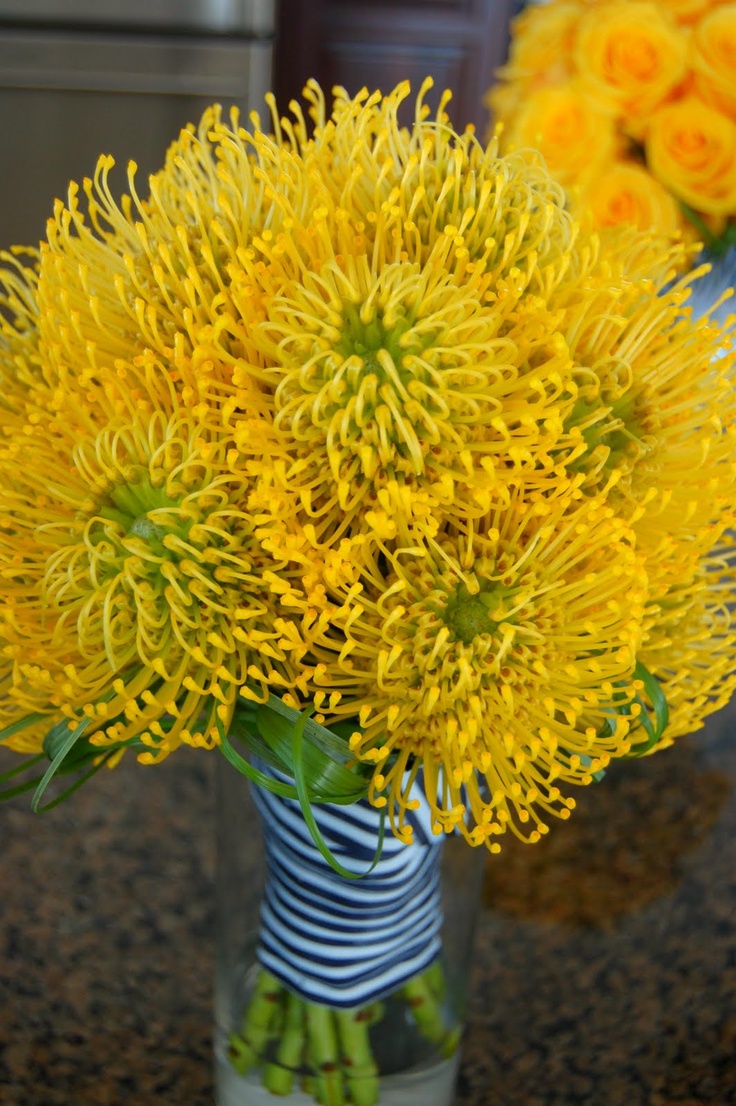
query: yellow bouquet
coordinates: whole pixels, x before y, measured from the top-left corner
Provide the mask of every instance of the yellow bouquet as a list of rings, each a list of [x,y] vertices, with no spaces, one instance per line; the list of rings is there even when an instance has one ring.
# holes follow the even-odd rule
[[[548,4],[527,8],[515,21],[508,63],[499,71],[499,82],[488,94],[488,105],[508,147],[537,146],[579,209],[588,208],[596,228],[628,221],[641,228],[655,226],[667,234],[679,230],[722,252],[736,239],[736,5],[709,0],[698,3],[657,2],[653,0],[553,0]]]
[[[461,993],[443,982],[438,862],[444,838],[497,852],[506,833],[534,843],[575,809],[574,789],[598,781],[612,759],[646,755],[696,728],[734,689],[734,504],[736,500],[736,393],[731,340],[707,319],[694,321],[688,299],[698,271],[676,280],[687,250],[630,227],[610,231],[605,242],[576,224],[541,157],[499,151],[451,128],[444,96],[434,117],[419,94],[411,127],[398,123],[408,84],[386,95],[337,91],[332,106],[313,83],[288,117],[224,121],[216,106],[180,135],[144,192],[129,168],[127,195],[111,195],[108,158],[54,210],[41,246],[2,255],[0,306],[0,681],[0,741],[23,756],[5,776],[5,799],[31,789],[40,810],[126,755],[156,766],[184,746],[218,751],[254,785],[269,861],[256,972],[224,1031],[223,1076],[238,1104],[260,1101],[261,1084],[284,1097],[302,1086],[326,1106],[387,1102],[376,1025],[415,1025],[414,1052],[443,1067],[457,1050]],[[620,102],[656,115],[667,81],[656,94],[627,89]],[[614,108],[600,92],[602,119]]]

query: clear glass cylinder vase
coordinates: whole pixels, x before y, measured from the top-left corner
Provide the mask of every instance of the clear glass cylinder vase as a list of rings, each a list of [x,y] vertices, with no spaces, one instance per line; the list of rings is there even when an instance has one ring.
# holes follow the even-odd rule
[[[278,1103],[335,1106],[450,1106],[454,1096],[485,850],[470,847],[460,836],[437,839],[423,832],[419,811],[414,844],[402,845],[387,831],[380,861],[370,870],[378,842],[378,814],[365,803],[356,807],[322,806],[316,809],[328,845],[344,868],[359,875],[355,880],[334,873],[313,845],[298,804],[255,789],[224,760],[218,770],[217,837],[218,854],[215,1010],[216,1106],[252,1106]]]
[[[736,288],[736,244],[722,252],[706,249],[697,258],[696,264],[707,263],[711,266],[711,271],[694,283],[691,292],[690,303],[695,319],[707,314],[719,325],[733,330],[736,313],[736,297],[733,292],[727,296],[728,291]],[[718,301],[723,297],[722,303]]]

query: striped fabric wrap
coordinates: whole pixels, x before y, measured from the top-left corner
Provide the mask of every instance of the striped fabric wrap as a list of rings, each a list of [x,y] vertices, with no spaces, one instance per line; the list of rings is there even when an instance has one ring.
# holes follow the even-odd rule
[[[430,965],[439,953],[442,918],[439,874],[442,840],[431,833],[429,807],[418,787],[412,797],[420,801],[419,809],[410,813],[415,842],[407,847],[387,830],[380,859],[371,873],[353,881],[337,874],[322,856],[312,838],[296,800],[287,799],[256,787],[253,798],[262,818],[267,866],[258,955],[261,964],[302,999],[339,1008],[360,1007],[394,991]],[[313,815],[330,851],[344,868],[356,873],[365,873],[375,858],[381,813],[364,800],[349,806],[314,804]]]

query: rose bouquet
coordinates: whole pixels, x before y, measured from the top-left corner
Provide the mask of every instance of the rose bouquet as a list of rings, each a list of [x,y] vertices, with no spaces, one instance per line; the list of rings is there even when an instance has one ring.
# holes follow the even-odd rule
[[[2,741],[24,757],[6,776],[5,798],[33,788],[35,809],[45,809],[127,754],[157,765],[183,745],[218,751],[253,785],[268,861],[258,960],[229,1041],[238,1102],[252,1074],[282,1096],[301,1084],[321,1102],[372,1106],[385,1092],[374,1034],[391,1003],[401,1002],[417,1033],[442,1057],[456,1049],[459,1026],[444,994],[437,867],[445,837],[497,852],[507,831],[533,843],[575,808],[572,789],[600,779],[611,759],[644,755],[697,728],[736,686],[732,531],[736,469],[734,356],[727,333],[692,315],[687,301],[698,271],[676,279],[686,248],[627,227],[606,232],[605,242],[577,226],[541,158],[499,152],[451,129],[444,96],[433,118],[419,95],[411,128],[396,118],[409,87],[351,98],[338,88],[331,109],[314,83],[287,119],[273,111],[268,134],[254,114],[249,130],[214,108],[179,137],[142,195],[130,166],[127,195],[116,201],[108,184],[109,159],[56,206],[40,249],[4,254],[0,354],[3,388],[0,448],[0,633],[3,661]]]
[[[514,25],[509,61],[499,72],[499,83],[489,92],[488,101],[495,120],[503,125],[505,142],[518,146],[536,146],[542,151],[554,176],[568,189],[575,203],[589,210],[597,228],[626,221],[643,228],[654,226],[667,233],[679,230],[722,253],[736,241],[736,89],[733,70],[736,47],[736,5],[712,0],[556,0],[524,10]]]

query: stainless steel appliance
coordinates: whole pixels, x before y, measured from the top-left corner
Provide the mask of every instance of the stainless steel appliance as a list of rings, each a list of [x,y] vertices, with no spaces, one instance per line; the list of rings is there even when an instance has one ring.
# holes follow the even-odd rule
[[[132,157],[139,165],[139,182],[161,165],[166,148],[186,123],[196,121],[207,103],[238,104],[243,111],[262,106],[264,93],[270,88],[276,0],[0,0],[0,249],[13,244],[35,243],[42,235],[56,196],[65,196],[69,182],[92,174],[99,153],[110,153],[116,158],[114,185],[123,190],[126,165]]]

